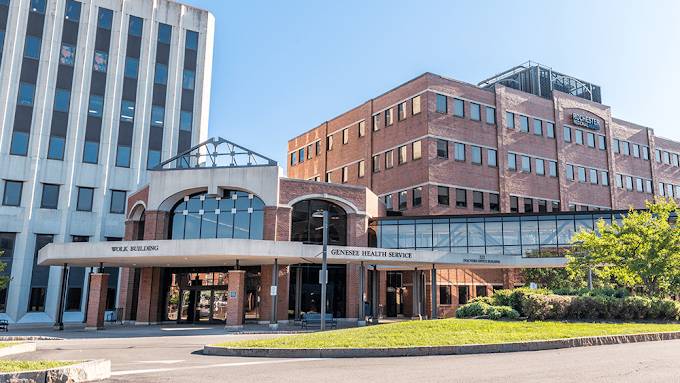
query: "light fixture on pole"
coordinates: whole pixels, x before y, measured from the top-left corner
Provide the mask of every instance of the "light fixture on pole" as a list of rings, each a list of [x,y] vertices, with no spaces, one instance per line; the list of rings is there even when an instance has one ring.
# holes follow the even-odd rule
[[[322,268],[320,272],[319,279],[321,286],[321,302],[320,313],[321,317],[320,330],[325,331],[327,284],[328,280],[327,263],[328,230],[329,222],[329,213],[326,209],[321,211],[318,211],[312,214],[312,217],[317,218],[322,218],[323,220],[322,228],[323,232],[323,237]]]

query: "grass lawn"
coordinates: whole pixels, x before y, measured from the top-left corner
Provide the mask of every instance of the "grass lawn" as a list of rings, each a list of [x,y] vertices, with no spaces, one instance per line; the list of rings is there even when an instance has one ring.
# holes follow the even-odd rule
[[[271,339],[221,343],[217,346],[226,347],[287,348],[355,348],[433,346],[479,344],[506,343],[524,341],[558,339],[578,337],[680,331],[680,324],[630,323],[602,323],[497,321],[473,319],[447,319],[431,321],[412,321],[381,325],[279,337]]]
[[[0,348],[3,348],[15,345],[20,343],[21,342],[9,341],[2,341],[4,342],[0,342]]]
[[[66,366],[69,365],[78,363],[80,362],[74,361],[35,361],[13,360],[0,360],[0,373],[29,371],[43,370]]]

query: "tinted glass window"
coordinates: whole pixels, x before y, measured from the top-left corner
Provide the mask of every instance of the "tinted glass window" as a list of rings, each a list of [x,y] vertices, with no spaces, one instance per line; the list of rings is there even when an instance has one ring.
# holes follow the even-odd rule
[[[164,117],[165,111],[164,107],[155,105],[152,106],[151,121],[151,125],[154,126],[162,127],[164,124]]]
[[[121,102],[121,121],[131,122],[134,121],[135,109],[135,101],[123,100]]]
[[[98,161],[99,143],[94,141],[86,141],[84,146],[83,155],[83,162],[88,163],[96,164]]]
[[[454,112],[453,110],[454,115],[460,117],[464,117],[465,113],[464,112],[464,101],[459,99],[454,99]]]
[[[130,16],[128,31],[129,34],[135,36],[141,37],[142,36],[143,28],[143,19],[134,16]]]
[[[130,147],[128,146],[124,146],[120,145],[117,147],[116,162],[116,166],[119,167],[129,167],[130,165]]]
[[[112,190],[111,198],[110,213],[119,214],[125,214],[126,198],[126,192],[124,191]]]
[[[3,198],[3,205],[8,206],[20,206],[21,202],[21,199],[23,183],[18,181],[11,181],[7,180],[5,183]]]
[[[447,113],[447,100],[446,96],[438,94],[437,93],[436,100],[436,111],[440,113]]]
[[[497,166],[497,151],[493,149],[487,149],[487,165],[490,166],[494,167]]]
[[[97,117],[101,118],[103,113],[104,104],[104,100],[103,96],[97,95],[90,95],[88,113],[90,116]]]
[[[28,35],[25,42],[24,55],[25,57],[30,58],[37,60],[40,58],[41,39],[38,37]]]
[[[486,112],[486,122],[490,124],[495,124],[495,108],[489,107],[488,106],[485,108]]]
[[[63,160],[64,152],[65,139],[63,137],[55,136],[51,136],[50,138],[48,152],[48,159]]]
[[[76,50],[75,46],[68,44],[62,44],[60,52],[60,59],[59,63],[63,65],[72,66],[75,64],[75,58]]]
[[[192,90],[194,89],[195,83],[195,72],[191,70],[184,70],[183,79],[183,89]]]
[[[104,74],[107,70],[108,60],[108,53],[101,51],[95,51],[94,55],[93,64],[93,70],[99,72],[104,72]]]
[[[59,193],[59,185],[49,184],[43,184],[42,197],[41,204],[41,208],[50,209],[57,209],[58,205]]]
[[[481,114],[480,105],[475,103],[471,103],[470,106],[470,111],[471,115],[470,117],[472,120],[479,121],[481,120]]]
[[[111,10],[103,8],[99,8],[98,21],[98,27],[101,28],[110,30],[112,26],[113,14]]]
[[[12,132],[12,138],[10,150],[10,154],[15,155],[20,155],[24,156],[27,155],[28,146],[29,138],[29,134],[25,132],[17,131]]]
[[[54,106],[54,110],[69,113],[70,97],[70,91],[65,89],[56,89],[55,94]]]
[[[180,116],[180,130],[187,131],[191,132],[192,128],[192,122],[193,114],[190,112],[185,111],[181,111]]]
[[[77,1],[71,0],[67,0],[66,4],[65,15],[65,19],[76,22],[79,21],[81,10],[81,3]]]
[[[158,63],[156,63],[156,67],[154,80],[155,84],[164,85],[168,84],[167,83],[168,71],[167,65]]]
[[[126,57],[125,70],[125,77],[133,79],[137,79],[138,74],[139,60],[135,58],[130,57]]]
[[[34,102],[35,85],[27,83],[20,83],[19,86],[18,101],[17,101],[19,105],[28,106],[33,106]]]
[[[187,30],[186,35],[186,46],[185,46],[187,49],[196,50],[198,49],[198,42],[199,34],[196,32]]]
[[[148,154],[147,163],[147,168],[151,169],[152,168],[156,167],[160,162],[161,155],[160,151],[154,150],[149,150]]]
[[[43,14],[45,13],[46,5],[46,0],[31,0],[31,11]]]
[[[162,43],[169,44],[170,44],[171,40],[172,28],[170,25],[160,23],[159,25],[158,36],[158,41]]]
[[[78,188],[77,211],[92,211],[92,207],[94,188],[80,187]]]

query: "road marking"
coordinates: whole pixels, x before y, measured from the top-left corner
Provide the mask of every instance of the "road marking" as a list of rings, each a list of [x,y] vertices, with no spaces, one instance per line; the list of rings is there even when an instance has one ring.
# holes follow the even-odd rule
[[[110,374],[113,376],[119,376],[143,374],[174,371],[180,370],[197,369],[205,368],[228,367],[249,366],[253,365],[272,364],[292,363],[310,361],[324,360],[320,358],[306,358],[304,359],[291,359],[267,361],[247,362],[228,363],[205,365],[192,366],[169,368],[143,369],[135,370],[114,371]]]
[[[147,360],[143,361],[137,361],[133,363],[148,364],[174,364],[179,363],[184,361],[186,360]]]

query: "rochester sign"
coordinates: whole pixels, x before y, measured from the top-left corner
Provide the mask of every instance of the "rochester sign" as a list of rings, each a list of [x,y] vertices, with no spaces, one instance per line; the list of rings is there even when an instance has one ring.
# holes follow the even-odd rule
[[[576,113],[572,113],[572,119],[574,124],[580,126],[585,127],[589,129],[596,130],[600,130],[601,127],[599,122],[596,118],[590,117],[582,114]]]

